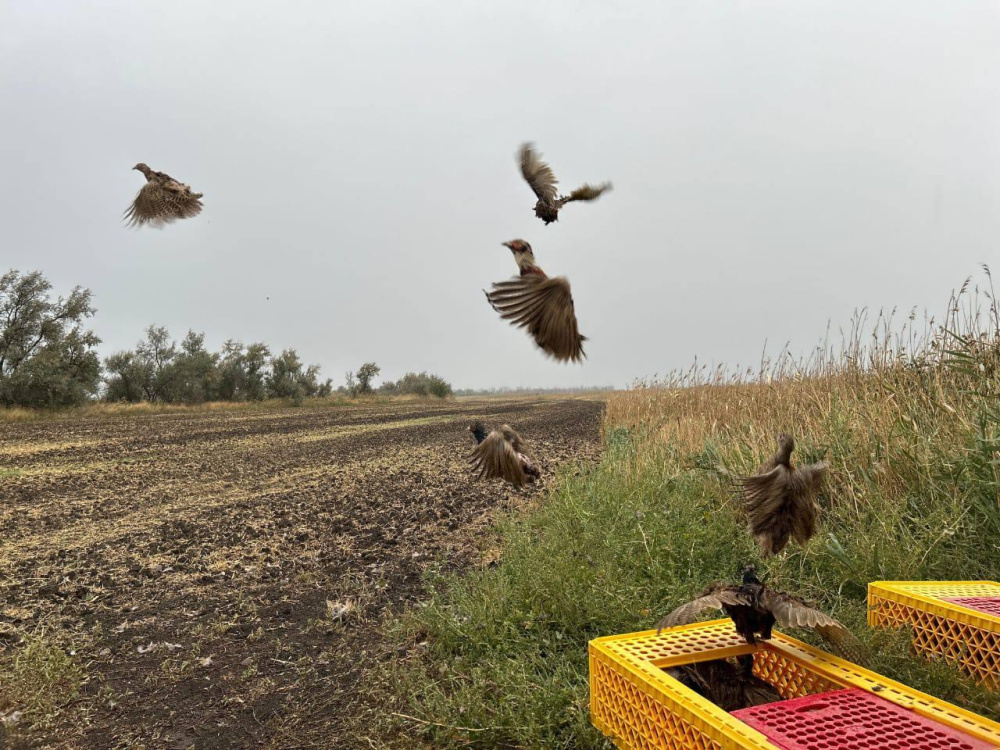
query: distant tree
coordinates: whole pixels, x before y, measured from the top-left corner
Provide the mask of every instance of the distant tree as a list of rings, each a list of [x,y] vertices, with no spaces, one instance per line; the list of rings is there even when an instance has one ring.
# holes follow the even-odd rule
[[[174,363],[178,353],[176,343],[170,340],[169,333],[165,327],[151,325],[146,328],[146,339],[137,345],[136,354],[148,367],[148,377],[143,385],[146,400],[153,402],[159,401],[174,402],[173,385],[178,373]]]
[[[219,373],[217,369],[219,355],[208,352],[204,346],[204,334],[190,331],[182,342],[173,364],[175,371],[172,387],[171,401],[188,403],[201,403],[218,398],[219,382]]]
[[[38,271],[25,274],[12,270],[0,277],[0,404],[55,407],[79,404],[96,394],[100,379],[100,362],[94,349],[101,341],[92,331],[83,330],[83,321],[94,314],[89,290],[75,287],[67,298],[50,299],[51,285]]]
[[[354,398],[358,393],[358,384],[354,374],[352,371],[347,371],[345,375],[345,385],[339,389]]]
[[[150,378],[150,369],[148,363],[138,357],[135,351],[122,351],[114,354],[105,359],[105,369],[107,373],[105,377],[106,389],[104,396],[106,400],[115,402],[122,401],[133,403],[141,402],[145,397],[147,391],[146,386]]]
[[[440,398],[445,398],[452,395],[452,386],[441,377],[425,372],[417,373],[409,372],[397,381],[385,383],[379,390],[390,395],[405,395],[432,396]]]
[[[358,370],[356,375],[358,384],[357,389],[358,393],[365,394],[372,392],[372,381],[380,374],[380,368],[375,362],[369,362],[362,365]]]
[[[262,343],[253,343],[246,347],[241,342],[229,340],[224,343],[218,362],[218,397],[223,400],[234,401],[259,401],[267,398],[265,378],[270,352],[267,346]]]
[[[146,329],[146,338],[139,343],[134,351],[119,352],[106,359],[106,399],[116,401],[160,401],[170,403],[200,403],[210,400],[245,401],[284,398],[300,403],[306,397],[329,395],[332,391],[332,381],[319,382],[320,369],[317,365],[304,366],[295,350],[288,349],[273,357],[268,347],[261,342],[245,346],[239,341],[227,340],[218,354],[208,351],[204,344],[204,334],[190,331],[179,345],[173,341],[165,328],[153,325]]]
[[[332,390],[332,383],[329,379],[323,383],[319,382],[319,366],[313,365],[304,368],[294,349],[288,349],[270,360],[271,371],[267,379],[268,396],[278,398],[287,398],[299,405],[305,397],[327,396]]]

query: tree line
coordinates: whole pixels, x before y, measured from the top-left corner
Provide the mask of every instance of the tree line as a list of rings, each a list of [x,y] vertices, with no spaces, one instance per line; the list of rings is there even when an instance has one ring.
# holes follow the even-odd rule
[[[91,291],[76,286],[67,297],[52,297],[52,284],[39,272],[22,273],[12,270],[0,277],[0,406],[59,407],[78,405],[100,398],[117,402],[202,403],[208,401],[259,401],[278,397],[300,403],[306,398],[328,396],[334,391],[331,379],[320,380],[320,366],[304,364],[293,348],[274,353],[267,344],[227,340],[216,353],[206,349],[203,334],[190,331],[180,342],[173,340],[165,327],[150,325],[135,349],[116,352],[101,361],[96,350],[102,340],[85,325],[95,313]],[[397,381],[384,383],[377,391],[391,395],[409,393],[442,398],[452,394],[451,386],[439,376],[409,372]],[[375,392],[374,381],[381,369],[372,361],[347,376],[338,393],[354,396]]]

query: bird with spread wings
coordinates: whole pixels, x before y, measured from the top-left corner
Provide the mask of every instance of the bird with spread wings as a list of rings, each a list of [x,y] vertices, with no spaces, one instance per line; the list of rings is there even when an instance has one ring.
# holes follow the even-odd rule
[[[808,605],[798,597],[768,588],[759,580],[753,567],[744,568],[741,584],[732,584],[719,582],[711,584],[694,600],[682,605],[662,619],[658,625],[658,634],[662,629],[695,622],[704,611],[721,610],[733,620],[737,633],[749,644],[770,639],[774,624],[789,628],[811,628],[826,640],[837,653],[856,663],[863,663],[864,650],[857,638],[843,625],[832,617]]]
[[[803,547],[815,533],[818,511],[815,499],[824,479],[828,466],[826,462],[794,466],[790,459],[795,446],[793,438],[787,434],[781,434],[777,452],[760,467],[754,476],[737,478],[736,482],[752,535],[756,540],[763,556],[779,554],[786,546],[790,538]]]
[[[551,168],[540,157],[531,143],[524,143],[517,155],[522,175],[537,197],[537,201],[534,210],[537,217],[543,220],[546,225],[558,220],[559,211],[565,204],[576,201],[593,201],[612,188],[611,182],[606,182],[594,187],[586,183],[566,195],[560,196],[556,186],[558,182]]]
[[[155,171],[142,162],[132,168],[142,172],[147,180],[124,215],[127,226],[141,227],[148,224],[157,228],[179,219],[191,218],[201,213],[203,193],[193,193],[190,186],[179,182],[165,173]]]
[[[511,250],[520,270],[520,276],[506,281],[493,283],[491,292],[485,292],[488,301],[501,317],[517,327],[525,328],[541,349],[556,360],[578,362],[586,356],[583,347],[586,337],[579,333],[569,281],[564,277],[549,278],[537,264],[530,244],[522,240],[514,240],[502,244]]]
[[[534,481],[540,477],[540,471],[526,453],[527,448],[517,432],[505,424],[498,429],[487,433],[483,422],[477,420],[468,428],[478,442],[470,457],[473,468],[478,474],[478,478],[500,478],[518,487]]]

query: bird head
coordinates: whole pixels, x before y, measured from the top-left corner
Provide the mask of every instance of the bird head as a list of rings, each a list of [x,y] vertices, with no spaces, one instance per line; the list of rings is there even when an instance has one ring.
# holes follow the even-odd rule
[[[131,169],[136,170],[141,172],[148,177],[152,170],[144,163],[138,163]]]
[[[532,249],[529,243],[520,239],[515,239],[501,244],[510,249],[520,269],[535,267],[535,260]]]
[[[757,576],[755,567],[752,565],[748,565],[743,567],[741,571],[742,581],[743,584],[760,584],[761,582]]]
[[[469,432],[473,434],[479,444],[486,436],[486,431],[484,423],[480,420],[477,420],[468,427]]]
[[[795,447],[794,439],[789,433],[781,433],[778,438],[778,452],[782,459],[782,463],[787,464]]]

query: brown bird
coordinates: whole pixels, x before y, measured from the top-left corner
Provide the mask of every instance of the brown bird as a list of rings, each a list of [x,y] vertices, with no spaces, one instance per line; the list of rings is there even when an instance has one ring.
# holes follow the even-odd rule
[[[742,583],[735,585],[718,582],[710,585],[696,599],[679,607],[658,623],[658,633],[664,628],[693,623],[704,610],[720,609],[733,620],[737,632],[748,644],[754,644],[759,640],[769,640],[775,622],[784,627],[806,627],[814,629],[841,655],[857,663],[862,663],[864,652],[860,643],[848,629],[832,617],[807,605],[801,598],[767,588],[757,577],[753,567],[749,566],[743,569]]]
[[[579,333],[569,281],[564,277],[549,278],[536,264],[531,245],[522,239],[501,243],[511,250],[520,270],[520,276],[506,281],[494,283],[491,292],[484,292],[491,305],[501,316],[517,327],[526,328],[541,349],[557,360],[578,362],[586,356],[582,344],[587,338]]]
[[[191,218],[201,213],[203,193],[193,193],[189,185],[183,184],[164,173],[154,171],[142,162],[132,167],[145,175],[147,182],[140,190],[129,208],[124,215],[128,226],[139,227],[148,224],[158,228],[177,219]]]
[[[483,422],[478,420],[468,428],[476,439],[477,445],[470,457],[474,470],[478,472],[478,478],[501,478],[519,487],[540,477],[540,471],[525,453],[526,447],[520,437],[512,428],[505,424],[487,434]]]
[[[725,659],[698,662],[668,669],[667,674],[728,712],[783,700],[781,694],[771,685],[753,674],[753,655],[738,656],[738,666]]]
[[[558,182],[552,170],[535,151],[532,143],[524,143],[518,154],[522,175],[538,198],[534,210],[536,216],[544,221],[546,225],[558,220],[559,210],[567,203],[575,201],[592,201],[613,187],[609,181],[595,187],[586,183],[573,191],[567,196],[559,196],[556,186]]]
[[[789,435],[781,434],[778,440],[778,451],[758,469],[755,476],[738,478],[736,481],[747,516],[750,530],[757,542],[763,556],[778,554],[786,547],[790,537],[803,547],[815,533],[818,510],[815,497],[820,488],[828,466],[827,462],[794,467],[790,459],[795,440]]]

